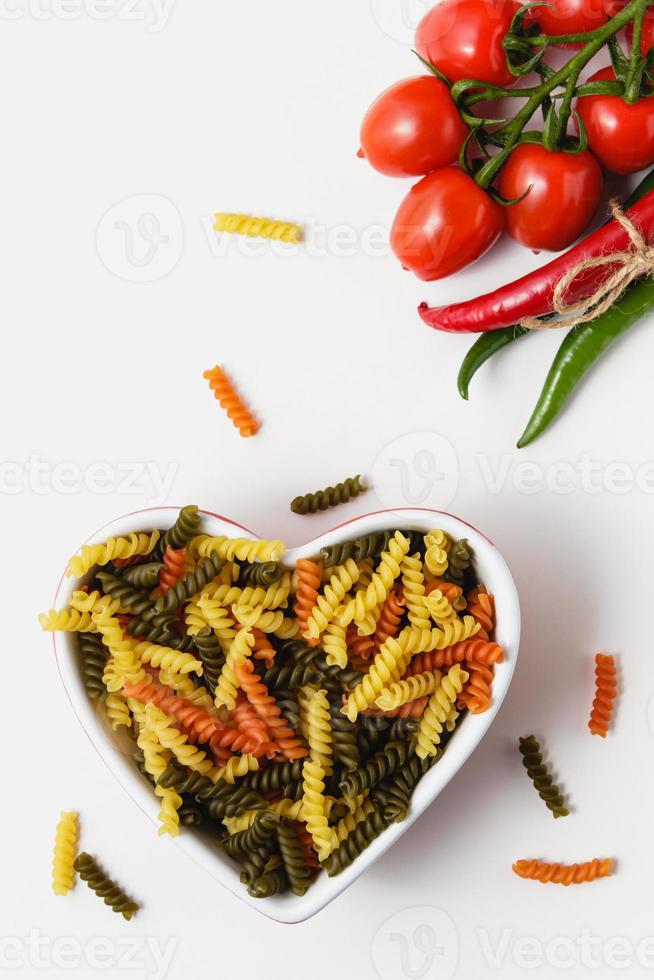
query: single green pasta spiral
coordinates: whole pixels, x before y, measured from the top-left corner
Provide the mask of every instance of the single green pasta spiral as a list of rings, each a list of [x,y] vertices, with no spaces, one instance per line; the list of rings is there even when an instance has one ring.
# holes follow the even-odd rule
[[[355,725],[349,721],[347,717],[342,714],[340,701],[331,701],[330,706],[330,712],[332,728],[333,748],[335,757],[347,770],[355,770],[361,765],[361,758],[357,742]]]
[[[291,784],[295,784],[302,779],[303,759],[292,761],[285,761],[248,773],[241,781],[241,785],[255,793],[264,795],[281,792],[286,797],[285,788]]]
[[[472,553],[468,539],[461,539],[454,543],[448,555],[448,567],[445,573],[446,580],[460,586],[464,583],[465,575],[472,561]]]
[[[367,558],[377,557],[388,548],[388,544],[395,534],[395,530],[387,530],[360,536],[350,541],[344,542],[321,548],[320,553],[326,567],[337,566],[352,558],[357,562]],[[410,554],[422,548],[422,539],[419,532],[408,530],[402,530],[402,534],[410,540]]]
[[[127,623],[126,630],[127,634],[140,640],[166,646],[174,647],[175,634],[174,629],[178,619],[174,613],[155,614],[152,618],[135,616]]]
[[[126,567],[119,576],[125,582],[137,588],[142,589],[150,590],[156,587],[159,582],[162,563],[156,562],[147,562]]]
[[[423,760],[414,754],[409,755],[401,769],[372,789],[371,796],[375,805],[382,806],[385,816],[396,822],[400,822],[406,818],[409,808],[414,789],[422,777],[443,755],[444,747],[442,743],[437,748],[436,754]]]
[[[539,743],[533,734],[527,737],[519,739],[519,747],[522,757],[523,764],[539,795],[555,818],[563,817],[569,815],[569,810],[565,805],[563,797],[559,789],[554,783],[552,777],[543,762],[543,756],[541,752]]]
[[[283,867],[279,866],[264,871],[264,873],[253,881],[251,885],[248,889],[249,894],[253,897],[260,898],[268,898],[285,891],[288,885],[287,877]]]
[[[267,802],[260,794],[245,786],[235,786],[220,781],[215,783],[208,777],[174,763],[170,763],[157,780],[158,784],[164,788],[175,789],[180,795],[194,797],[197,801],[209,802],[208,813],[212,819],[222,820],[226,816],[230,817],[238,816],[246,810],[267,809]]]
[[[359,474],[326,489],[296,497],[291,504],[291,509],[294,513],[303,515],[315,513],[319,510],[323,511],[331,507],[347,502],[365,492],[367,488]]]
[[[177,811],[179,822],[182,826],[200,826],[203,821],[203,813],[199,806],[188,801],[184,801]]]
[[[336,665],[328,665],[326,657],[323,653],[319,653],[313,661],[313,667],[318,673],[320,683],[335,680],[339,682],[346,690],[351,691],[359,684],[363,676],[361,672],[349,667],[343,669]]]
[[[93,700],[102,700],[106,697],[107,691],[102,679],[108,654],[99,634],[79,633],[78,638],[78,644],[82,659],[82,672],[87,695]]]
[[[393,719],[389,731],[389,740],[393,741],[402,740],[410,737],[416,733],[420,724],[419,719],[411,717],[398,717]]]
[[[276,828],[277,839],[282,861],[292,892],[300,897],[305,894],[310,884],[311,873],[306,864],[305,856],[294,828],[288,821],[281,819]]]
[[[330,877],[337,875],[347,867],[389,826],[391,819],[384,813],[374,809],[366,818],[359,822],[341,844],[325,859],[321,863]]]
[[[239,566],[238,578],[237,582],[240,587],[262,587],[266,588],[278,582],[281,578],[283,573],[283,569],[279,562],[264,562],[246,563]]]
[[[347,774],[340,783],[342,792],[348,796],[355,797],[370,789],[375,785],[403,766],[410,752],[410,748],[407,742],[388,742],[382,750],[378,752],[365,762],[360,768]]]
[[[275,815],[269,811],[263,811],[256,814],[251,827],[235,834],[228,838],[223,845],[225,849],[231,856],[237,852],[246,853],[267,845],[275,830],[277,823]]]
[[[82,852],[77,857],[74,866],[79,875],[98,896],[104,899],[105,904],[111,907],[114,912],[122,914],[126,920],[130,920],[132,916],[139,908],[138,904],[132,900],[109,878],[104,874],[94,859],[87,852]]]
[[[215,691],[222,668],[226,658],[219,641],[213,629],[207,626],[194,635],[194,643],[203,666],[203,676],[207,686],[212,693]]]
[[[140,618],[147,622],[151,620],[155,614],[155,606],[147,594],[128,582],[106,571],[100,571],[97,575],[105,595],[109,595],[120,601],[121,606],[135,616]]]
[[[237,861],[241,867],[240,882],[250,885],[257,879],[262,876],[271,856],[270,850],[264,846],[256,850],[252,850],[247,852],[237,851],[230,855],[233,859]],[[223,847],[231,838],[227,837],[223,842]]]
[[[260,810],[267,807],[267,801],[260,796],[244,786],[230,787],[230,793],[218,795],[207,800],[207,813],[212,820],[219,821],[228,818],[239,816],[247,810]]]
[[[187,505],[181,509],[172,527],[162,535],[152,552],[152,557],[157,560],[161,560],[168,546],[174,549],[180,549],[186,546],[193,537],[197,536],[200,530],[201,521],[197,505]]]
[[[183,577],[173,586],[157,599],[155,607],[158,612],[170,612],[177,609],[180,605],[197,593],[202,591],[211,581],[218,576],[222,568],[223,563],[217,554],[213,553],[201,559],[193,570]]]

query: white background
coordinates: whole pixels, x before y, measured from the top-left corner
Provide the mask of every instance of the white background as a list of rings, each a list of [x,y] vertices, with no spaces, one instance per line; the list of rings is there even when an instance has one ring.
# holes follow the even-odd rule
[[[130,936],[174,946],[167,977],[405,977],[642,976],[653,966],[635,946],[654,934],[651,891],[652,732],[650,728],[652,485],[635,485],[638,467],[654,458],[651,436],[653,338],[645,324],[635,329],[600,365],[556,427],[529,450],[514,449],[560,338],[552,334],[530,338],[482,370],[467,405],[456,395],[455,374],[469,340],[431,333],[414,313],[418,302],[465,298],[544,261],[508,244],[453,280],[426,286],[401,271],[392,256],[371,254],[363,233],[389,223],[406,187],[377,175],[355,156],[360,114],[380,89],[415,70],[408,27],[428,5],[364,0],[178,3],[172,9],[60,6],[3,0],[0,27],[3,184],[0,235],[5,348],[1,364],[4,603],[2,908],[3,968],[21,976],[92,976],[97,972],[74,949],[103,936],[114,944],[103,976],[155,977],[152,959],[138,948],[131,972],[117,963]],[[503,549],[522,595],[525,637],[513,686],[495,726],[469,763],[409,834],[331,907],[304,925],[281,927],[248,910],[155,833],[97,758],[70,709],[35,614],[49,605],[66,558],[90,532],[121,513],[161,503],[195,502],[294,545],[351,516],[391,504],[445,506],[484,530]],[[84,842],[144,906],[131,925],[112,915],[82,886],[64,901],[49,891],[53,829],[61,807],[80,810]],[[266,246],[258,258],[212,234],[210,214],[219,209],[293,218],[312,230],[348,229],[358,242],[349,256],[308,246],[284,258]],[[615,878],[569,890],[517,880],[510,866],[520,856],[571,861],[605,855],[618,859]],[[543,738],[574,813],[553,822],[520,769],[516,737],[533,731]],[[605,743],[585,728],[593,691],[592,656],[599,648],[618,654],[623,688],[614,731]],[[264,423],[256,440],[240,440],[210,396],[201,371],[223,362]],[[361,470],[374,488],[347,508],[312,518],[296,518],[287,508],[291,497]],[[147,481],[131,492],[118,472],[127,461],[173,468],[164,495]],[[585,455],[596,464],[592,487],[577,474],[562,494],[555,463],[579,465]],[[441,953],[420,952],[420,925],[435,927]],[[149,212],[167,239],[148,254],[150,225],[137,222]],[[87,468],[99,460],[118,474],[100,487]],[[616,462],[630,466],[633,480],[618,493]],[[577,944],[586,931],[595,938],[590,963]],[[67,962],[53,941],[71,936]],[[26,945],[30,931],[43,941],[38,955]],[[418,466],[432,458],[442,481]]]

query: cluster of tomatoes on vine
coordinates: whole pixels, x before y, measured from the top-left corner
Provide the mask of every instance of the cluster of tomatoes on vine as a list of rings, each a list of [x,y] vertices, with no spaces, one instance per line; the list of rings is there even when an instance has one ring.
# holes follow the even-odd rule
[[[603,171],[629,175],[654,164],[654,93],[651,68],[654,60],[654,8],[649,0],[553,0],[520,6],[516,0],[441,0],[423,19],[416,30],[415,50],[430,72],[395,83],[372,104],[362,123],[360,152],[378,172],[394,177],[422,177],[401,203],[391,231],[391,245],[402,265],[424,280],[440,279],[474,262],[495,243],[504,230],[519,243],[535,251],[565,249],[581,235],[595,215],[602,196]],[[522,106],[510,119],[485,119],[480,109],[496,99]],[[569,49],[570,59],[562,69],[553,69],[542,56],[552,46]],[[608,63],[582,84],[578,76],[587,62],[604,49]],[[545,122],[542,131],[525,129],[537,106]],[[625,27],[631,52],[625,53],[615,36]],[[533,75],[536,84],[524,89],[513,87],[518,78]]]

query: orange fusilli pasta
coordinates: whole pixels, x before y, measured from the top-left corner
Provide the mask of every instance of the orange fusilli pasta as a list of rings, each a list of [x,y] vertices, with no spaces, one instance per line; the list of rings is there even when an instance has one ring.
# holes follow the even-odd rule
[[[567,886],[591,881],[612,875],[612,859],[597,859],[579,864],[567,865],[555,863],[545,863],[534,860],[518,860],[511,869],[520,877],[525,879],[536,880],[542,883],[555,883]]]
[[[614,702],[617,695],[617,675],[614,657],[610,655],[597,654],[595,660],[596,692],[589,721],[589,728],[592,734],[605,738],[607,736],[613,713]]]
[[[230,418],[242,437],[249,437],[255,435],[259,428],[259,425],[237,394],[233,386],[220,367],[216,366],[212,369],[204,372],[204,378],[208,380],[215,397]]]

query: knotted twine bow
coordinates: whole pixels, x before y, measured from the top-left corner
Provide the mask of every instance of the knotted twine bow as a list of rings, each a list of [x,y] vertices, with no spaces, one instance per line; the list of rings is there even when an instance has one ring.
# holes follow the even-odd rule
[[[654,247],[648,246],[642,235],[624,213],[616,199],[611,199],[610,208],[613,219],[624,229],[631,243],[630,249],[583,260],[563,275],[556,285],[552,298],[553,311],[559,319],[524,318],[519,325],[528,329],[572,328],[596,319],[614,305],[630,284],[640,277],[654,273]],[[563,296],[578,276],[590,269],[613,265],[617,268],[600,284],[592,295],[575,303],[566,303]]]

